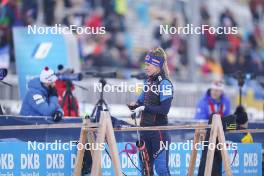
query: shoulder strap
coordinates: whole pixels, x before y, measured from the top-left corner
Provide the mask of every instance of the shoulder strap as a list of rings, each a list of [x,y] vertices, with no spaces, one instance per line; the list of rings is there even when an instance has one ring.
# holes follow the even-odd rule
[[[219,113],[221,116],[222,118],[224,114],[223,110],[224,112],[224,104],[222,103],[220,104],[220,108],[218,112],[216,112],[215,107],[213,103],[209,98],[208,101],[211,113]]]

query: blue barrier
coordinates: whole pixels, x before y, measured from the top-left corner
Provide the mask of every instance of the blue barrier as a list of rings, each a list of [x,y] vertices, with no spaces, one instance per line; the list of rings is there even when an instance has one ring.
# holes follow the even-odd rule
[[[35,143],[32,141],[31,143],[25,142],[0,142],[0,174],[13,175],[33,176],[52,175],[59,175],[69,176],[73,175],[74,165],[76,161],[76,152],[77,154],[76,144],[72,143],[73,148],[70,148],[71,143],[52,142],[54,143]],[[237,150],[229,150],[230,159],[234,161],[231,167],[233,175],[238,176],[251,175],[260,176],[262,175],[261,162],[262,161],[261,148],[261,144],[237,144]],[[185,146],[184,143],[171,143],[169,147],[170,151],[169,160],[169,166],[172,176],[185,175],[187,174],[191,152],[191,148],[186,148],[190,143]],[[126,153],[120,153],[120,161],[121,167],[124,174],[131,176],[136,176],[141,174],[132,163],[139,167],[138,155],[134,154],[130,155],[131,161],[128,157]],[[102,175],[115,175],[113,169],[111,160],[103,149],[101,168],[102,166]],[[198,152],[194,174],[197,175],[199,164],[199,159],[201,155],[201,149]],[[118,143],[119,152],[125,149],[125,143]]]
[[[49,148],[42,150],[38,148],[34,150],[28,150],[29,143],[30,145],[39,144],[43,147],[51,143],[59,143],[62,145],[71,141],[79,141],[80,129],[78,128],[62,129],[45,129],[23,130],[0,130],[0,159],[0,174],[12,175],[72,175],[74,165],[76,157],[76,147],[73,147],[72,150],[53,150]],[[238,144],[237,154],[232,165],[232,170],[235,175],[261,175],[261,166],[262,156],[261,151],[262,147],[261,144]],[[184,150],[181,148],[172,148],[170,151],[170,160],[169,165],[172,175],[186,175],[187,170],[190,157],[191,150]],[[7,116],[0,116],[0,127],[8,125],[22,125],[53,124],[53,122],[50,117],[29,117]],[[180,142],[185,142],[193,139],[193,130],[175,130],[169,132],[173,141],[177,141],[177,143],[172,143],[172,145],[180,144]],[[136,132],[115,132],[116,138],[118,142],[118,147],[120,152],[124,150],[126,142],[130,142],[134,143],[136,140]],[[122,171],[128,175],[139,175],[138,171],[131,162],[126,153],[121,153],[120,155]],[[102,161],[103,175],[113,175],[112,164],[110,159],[103,150]],[[58,123],[82,123],[82,118],[66,118]],[[252,134],[255,141],[263,143],[263,139],[261,134]],[[263,123],[251,123],[249,128],[264,128]],[[197,172],[201,152],[199,150],[195,170],[195,175]],[[131,156],[133,161],[138,167],[138,157],[136,154]],[[234,151],[229,151],[232,161],[234,157]],[[187,124],[190,122],[179,122],[176,124]]]

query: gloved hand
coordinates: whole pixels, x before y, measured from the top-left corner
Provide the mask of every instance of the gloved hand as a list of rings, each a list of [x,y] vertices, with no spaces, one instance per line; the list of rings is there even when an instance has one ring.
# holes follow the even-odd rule
[[[140,112],[144,111],[145,107],[146,106],[140,106],[138,107],[132,111],[131,115],[132,119],[133,119],[139,116]]]
[[[50,86],[49,89],[48,93],[50,97],[51,96],[58,96],[58,95],[57,91],[55,87]]]
[[[132,104],[127,104],[128,108],[132,111],[136,109],[138,107],[140,106],[138,104],[130,105]]]
[[[53,121],[56,122],[60,121],[61,120],[63,116],[63,112],[61,110],[57,110],[57,112],[56,110],[53,116]]]

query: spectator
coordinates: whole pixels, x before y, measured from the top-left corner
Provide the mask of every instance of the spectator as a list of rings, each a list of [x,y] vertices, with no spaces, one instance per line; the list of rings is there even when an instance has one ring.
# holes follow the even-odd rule
[[[46,0],[42,1],[43,3],[44,16],[45,24],[47,24],[49,26],[50,26],[55,24],[55,19],[54,15],[56,3],[56,1],[52,0]]]
[[[224,86],[223,82],[219,81],[213,81],[213,82],[211,85],[210,89],[207,90],[205,95],[201,98],[197,104],[196,109],[195,119],[204,119],[209,120],[210,115],[213,113],[219,113],[222,117],[226,116],[230,114],[230,101],[228,97],[224,94]]]
[[[262,0],[250,0],[250,1],[249,5],[253,20],[256,22],[259,22],[264,13],[264,1]]]
[[[234,18],[234,16],[232,12],[228,9],[226,9],[220,16],[220,26],[237,26],[237,24]]]
[[[229,75],[233,74],[237,67],[236,57],[235,52],[231,51],[233,50],[228,50],[227,54],[226,54],[225,58],[223,58],[221,65],[223,69],[223,71],[225,75]]]
[[[203,55],[202,53],[200,60],[201,67],[201,71],[203,75],[202,76],[206,77],[204,78],[222,79],[223,75],[223,70],[220,64],[216,59],[212,57],[212,56],[207,49],[203,49],[202,51]]]
[[[103,22],[102,19],[103,21],[103,17],[104,13],[103,9],[99,8],[97,9],[90,15],[85,23],[85,26],[89,27],[98,28],[96,27],[101,27]]]

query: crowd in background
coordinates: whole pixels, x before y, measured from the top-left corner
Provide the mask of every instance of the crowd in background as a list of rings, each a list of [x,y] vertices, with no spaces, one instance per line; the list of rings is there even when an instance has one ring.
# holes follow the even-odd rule
[[[212,34],[207,31],[204,34],[200,35],[200,41],[199,56],[195,59],[202,77],[209,80],[213,77],[216,78],[220,78],[224,76],[232,76],[238,69],[244,73],[250,73],[256,76],[264,75],[264,32],[261,26],[263,23],[264,5],[263,1],[251,1],[249,5],[252,17],[253,25],[251,29],[244,26],[240,26],[236,20],[240,16],[234,16],[232,10],[227,8],[219,14],[218,21],[216,25],[213,24],[208,8],[206,4],[201,4],[200,11],[200,20],[199,25],[206,25],[214,27],[216,26],[227,27],[238,27],[238,34]],[[171,71],[180,75],[185,76],[181,73],[186,73],[189,61],[188,60],[188,53],[187,36],[174,34],[169,36],[165,35],[160,35],[159,27],[158,25],[154,31],[153,36],[163,48],[165,48],[169,58],[169,66]],[[172,17],[170,20],[159,19],[161,24],[167,24],[170,26],[184,26],[188,23],[188,19],[184,11],[180,15]],[[258,12],[255,11],[259,8]]]
[[[83,68],[94,66],[106,66],[127,67],[131,66],[130,62],[131,58],[126,45],[126,24],[125,20],[126,6],[125,1],[106,0],[99,3],[94,0],[82,1],[84,0],[77,1],[63,0],[65,1],[44,0],[46,1],[16,0],[6,0],[1,2],[0,36],[0,46],[1,48],[9,46],[10,50],[10,54],[11,62],[15,62],[12,40],[12,27],[19,26],[25,26],[35,24],[51,26],[55,24],[60,24],[68,26],[73,25],[85,27],[96,27],[105,26],[107,31],[106,35],[83,35],[77,36],[79,44],[79,48],[80,58],[82,61]],[[57,9],[60,12],[59,17],[56,13]],[[63,13],[62,18],[60,15]]]
[[[106,35],[81,35],[77,36],[79,44],[79,51],[83,70],[94,66],[100,66],[140,68],[140,62],[134,62],[136,56],[141,60],[145,57],[143,52],[135,56],[135,52],[131,43],[131,33],[127,27],[129,22],[126,18],[129,10],[128,1],[124,0],[103,0],[99,2],[95,0],[80,0],[76,1],[70,0],[59,1],[49,0],[38,1],[24,0],[3,0],[1,3],[0,15],[0,49],[7,47],[9,51],[11,62],[15,62],[12,40],[12,27],[17,26],[26,26],[30,24],[37,24],[41,22],[48,26],[56,24],[63,24],[68,26],[72,24],[79,26],[99,27],[106,26]],[[264,75],[264,32],[260,25],[263,23],[264,3],[260,0],[251,0],[248,5],[252,18],[253,26],[250,30],[239,25],[236,19],[240,17],[234,15],[231,9],[226,9],[218,15],[218,26],[236,26],[243,29],[237,35],[233,34],[225,35],[215,35],[208,33],[200,36],[200,55],[195,58],[201,74],[205,78],[209,75],[223,76],[232,74],[235,70],[239,70],[252,73],[256,75]],[[189,62],[187,53],[189,49],[187,43],[187,36],[173,35],[160,35],[158,26],[152,25],[148,26],[153,26],[153,38],[160,46],[166,50],[169,60],[169,68],[172,73],[185,78],[188,68]],[[179,10],[178,15],[171,16],[168,22],[167,18],[160,16],[156,19],[159,23],[174,26],[184,25],[188,23],[188,18],[184,10]],[[205,4],[201,4],[200,11],[200,25],[205,24],[213,26],[210,14],[208,8]],[[146,19],[151,18],[150,13],[145,13]],[[135,13],[142,13],[139,8]],[[63,11],[63,15],[57,15]]]
[[[264,32],[260,25],[259,17],[254,17],[253,12],[251,17],[255,19],[254,20],[252,29],[243,28],[243,26],[239,26],[236,20],[237,16],[235,17],[230,9],[227,9],[221,13],[219,17],[218,25],[226,27],[238,27],[240,33],[236,34],[220,35],[215,35],[208,33],[201,36],[201,54],[204,58],[204,62],[202,65],[202,71],[205,75],[211,72],[221,75],[229,75],[233,74],[235,70],[240,70],[244,73],[250,73],[256,75],[264,75]],[[200,11],[201,19],[201,23],[209,25],[211,24],[210,19],[210,14],[209,14],[206,6],[202,6]]]

